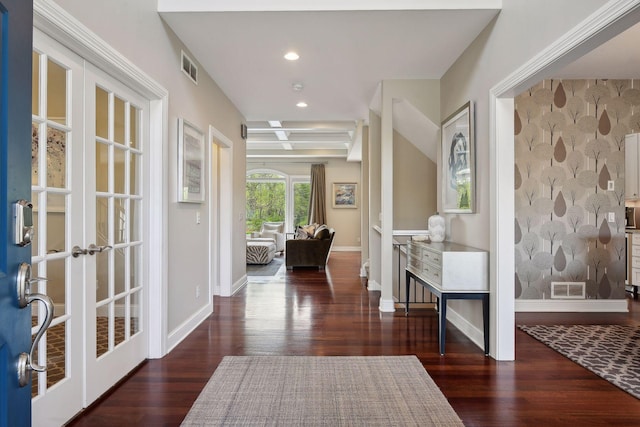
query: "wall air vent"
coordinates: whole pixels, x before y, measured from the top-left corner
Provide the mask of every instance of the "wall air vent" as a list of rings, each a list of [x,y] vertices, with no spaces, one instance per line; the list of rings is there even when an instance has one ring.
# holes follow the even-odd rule
[[[184,51],[181,51],[181,68],[184,73],[197,85],[198,81],[198,67],[190,57],[186,55]]]
[[[551,282],[551,299],[585,299],[586,292],[586,282]]]

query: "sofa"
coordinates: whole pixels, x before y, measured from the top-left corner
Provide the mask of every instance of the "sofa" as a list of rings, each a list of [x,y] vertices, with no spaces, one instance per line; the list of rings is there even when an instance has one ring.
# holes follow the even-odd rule
[[[298,238],[286,240],[285,258],[285,263],[287,270],[291,270],[295,267],[316,267],[321,270],[324,270],[328,260],[335,233],[334,229],[330,229],[325,226],[323,228],[319,227],[313,235],[303,239]]]
[[[273,239],[276,248],[276,252],[283,252],[285,248],[285,243],[284,222],[264,222],[261,227],[261,229],[258,233],[253,233],[252,237],[247,240],[251,241],[252,239],[255,241],[266,241],[262,239]]]

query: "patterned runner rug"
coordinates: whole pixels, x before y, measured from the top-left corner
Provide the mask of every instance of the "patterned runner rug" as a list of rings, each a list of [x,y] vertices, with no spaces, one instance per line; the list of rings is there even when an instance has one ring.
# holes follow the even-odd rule
[[[640,400],[640,326],[617,325],[537,325],[531,326],[519,325],[520,329],[556,351],[634,396]]]
[[[226,356],[220,364],[196,401],[182,424],[184,426],[234,425],[269,426],[464,426],[437,386],[415,356],[348,357],[344,356],[319,357],[315,356]]]

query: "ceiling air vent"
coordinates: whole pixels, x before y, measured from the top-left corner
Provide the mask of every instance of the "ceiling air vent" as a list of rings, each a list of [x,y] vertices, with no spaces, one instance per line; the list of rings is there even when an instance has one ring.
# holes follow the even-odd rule
[[[194,62],[191,58],[186,55],[184,51],[181,51],[181,68],[184,73],[196,84],[198,83],[198,69]]]

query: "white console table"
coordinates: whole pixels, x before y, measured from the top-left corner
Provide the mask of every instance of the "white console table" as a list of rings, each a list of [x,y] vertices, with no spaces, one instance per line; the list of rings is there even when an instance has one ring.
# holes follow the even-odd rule
[[[407,246],[406,288],[405,315],[409,313],[409,291],[411,278],[425,287],[438,298],[437,307],[439,315],[439,351],[442,356],[445,352],[445,338],[447,301],[451,299],[477,299],[482,301],[483,309],[484,348],[485,355],[489,355],[489,300],[488,277],[488,252],[478,249],[450,242],[435,243],[411,242]]]

